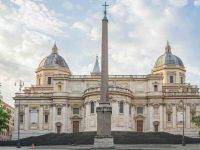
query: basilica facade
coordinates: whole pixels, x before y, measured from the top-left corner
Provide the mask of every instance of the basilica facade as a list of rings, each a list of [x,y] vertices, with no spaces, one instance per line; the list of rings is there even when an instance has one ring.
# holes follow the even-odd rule
[[[110,105],[112,106],[112,110],[111,127],[112,131],[124,131],[147,132],[167,132],[175,134],[182,134],[183,125],[184,127],[186,136],[194,137],[198,137],[198,130],[191,122],[191,116],[200,115],[200,97],[198,87],[190,84],[186,83],[186,69],[181,59],[173,54],[170,44],[168,42],[163,53],[156,61],[151,73],[147,75],[109,75],[109,89],[108,87]],[[20,125],[20,138],[42,135],[49,133],[69,133],[93,131],[97,131],[97,120],[96,107],[99,107],[100,93],[101,73],[98,58],[97,56],[93,71],[88,75],[73,75],[65,60],[60,55],[55,43],[50,54],[41,61],[36,71],[36,84],[24,89],[23,93],[16,93],[14,98],[15,102],[15,126],[13,134],[13,139],[17,139],[18,121]],[[20,113],[18,110],[20,100]]]

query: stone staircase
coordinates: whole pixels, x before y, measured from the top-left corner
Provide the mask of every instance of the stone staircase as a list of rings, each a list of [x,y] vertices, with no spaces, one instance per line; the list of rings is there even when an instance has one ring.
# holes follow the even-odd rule
[[[81,133],[68,133],[58,134],[52,133],[34,137],[25,138],[21,140],[22,145],[27,146],[31,145],[34,143],[36,145],[90,145],[94,143],[94,137],[96,136],[96,132],[83,132]],[[114,143],[117,144],[168,144],[181,144],[182,140],[182,136],[180,135],[174,135],[169,133],[159,132],[155,133],[155,132],[142,133],[132,132],[126,132],[118,131],[120,132],[114,131],[116,132],[112,132],[112,134],[114,138]],[[193,144],[200,143],[200,139],[194,138],[185,137],[185,140],[187,144]],[[16,145],[16,141],[12,141],[4,142],[0,142],[0,145]]]

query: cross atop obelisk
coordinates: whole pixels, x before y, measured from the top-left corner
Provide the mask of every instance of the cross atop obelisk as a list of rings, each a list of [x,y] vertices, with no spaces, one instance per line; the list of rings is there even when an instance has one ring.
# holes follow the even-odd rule
[[[101,6],[104,6],[104,18],[107,18],[107,7],[109,6],[105,0],[105,4]]]

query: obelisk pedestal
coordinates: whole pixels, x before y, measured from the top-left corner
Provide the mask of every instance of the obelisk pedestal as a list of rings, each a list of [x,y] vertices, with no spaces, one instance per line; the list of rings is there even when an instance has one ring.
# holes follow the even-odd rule
[[[94,148],[112,148],[114,147],[114,143],[113,138],[111,135],[111,123],[112,107],[108,104],[104,104],[106,105],[101,105],[96,109],[97,115],[97,123],[98,121],[97,128],[97,135],[94,140]]]
[[[97,116],[97,135],[94,140],[94,149],[100,149],[105,148],[103,149],[110,148],[108,149],[114,148],[114,143],[113,138],[111,134],[111,122],[112,108],[109,101],[108,90],[109,90],[108,85],[108,40],[108,20],[106,14],[106,7],[108,6],[105,1],[105,4],[102,6],[105,6],[104,14],[104,18],[102,20],[102,44],[101,71],[101,81],[100,96],[99,107],[96,108]]]

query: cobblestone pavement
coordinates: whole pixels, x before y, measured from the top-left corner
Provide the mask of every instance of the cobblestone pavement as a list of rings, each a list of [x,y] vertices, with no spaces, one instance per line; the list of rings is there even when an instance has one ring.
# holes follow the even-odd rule
[[[147,144],[145,145],[115,145],[115,148],[113,149],[122,150],[200,150],[200,144],[189,144],[184,147],[180,145],[151,145]],[[36,149],[41,150],[88,150],[93,149],[93,147],[92,145],[88,145],[70,146],[61,145],[57,146],[39,146],[34,149],[38,150]],[[30,150],[33,148],[29,147],[23,147],[19,149],[18,149],[14,147],[0,147],[0,150]]]

